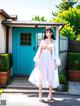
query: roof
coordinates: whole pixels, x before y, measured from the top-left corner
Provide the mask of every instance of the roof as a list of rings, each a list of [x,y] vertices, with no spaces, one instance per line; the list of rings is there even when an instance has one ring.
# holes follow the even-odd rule
[[[2,24],[7,26],[18,27],[33,27],[31,26],[36,27],[44,27],[48,25],[53,26],[60,26],[60,29],[66,24],[62,22],[54,22],[40,21],[18,21],[17,19],[17,15],[13,15],[11,16],[6,13],[3,9],[0,9],[0,14],[4,16],[7,20],[2,21]]]
[[[36,27],[41,26],[51,25],[52,26],[63,26],[65,24],[63,23],[57,22],[53,22],[41,21],[43,22],[37,21],[7,21],[9,20],[1,22],[5,25],[10,26],[24,26],[29,25],[27,26],[32,25]]]
[[[2,9],[0,9],[0,14],[6,18],[11,18],[10,15],[9,15]]]
[[[12,20],[16,20],[15,21],[17,20],[17,15],[10,15]]]
[[[0,9],[0,14],[6,18],[7,19],[17,20],[17,15],[10,15],[6,13],[3,9]]]

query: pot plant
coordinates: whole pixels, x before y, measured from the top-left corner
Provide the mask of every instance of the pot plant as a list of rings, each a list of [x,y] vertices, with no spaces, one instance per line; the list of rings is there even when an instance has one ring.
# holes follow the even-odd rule
[[[69,53],[68,58],[68,71],[69,77],[69,81],[73,81],[80,82],[80,53]]]
[[[11,54],[0,54],[0,86],[2,87],[6,87],[7,84],[9,79],[11,66]]]
[[[60,73],[59,76],[59,80],[60,86],[58,88],[59,91],[65,91],[65,86],[67,82],[66,77],[67,76],[62,73]]]

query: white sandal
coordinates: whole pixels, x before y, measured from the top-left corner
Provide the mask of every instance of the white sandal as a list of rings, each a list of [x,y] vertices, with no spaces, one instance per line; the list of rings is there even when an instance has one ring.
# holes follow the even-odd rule
[[[52,97],[50,98],[48,97],[47,101],[55,101]]]
[[[45,100],[43,98],[39,98],[39,101],[42,102]]]

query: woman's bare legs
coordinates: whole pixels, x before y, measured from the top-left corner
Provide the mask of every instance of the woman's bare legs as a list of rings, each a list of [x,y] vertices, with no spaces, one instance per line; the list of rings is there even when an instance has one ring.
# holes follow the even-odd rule
[[[42,85],[40,83],[39,88],[39,99],[43,98],[42,97]]]
[[[51,99],[52,97],[52,86],[50,84],[49,89],[48,99]]]

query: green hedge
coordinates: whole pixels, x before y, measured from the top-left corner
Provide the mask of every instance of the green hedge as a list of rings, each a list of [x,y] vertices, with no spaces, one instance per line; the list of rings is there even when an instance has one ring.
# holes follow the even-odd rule
[[[75,70],[80,70],[80,53],[69,53],[68,58],[68,69]]]
[[[9,52],[8,54],[2,53],[4,54],[0,54],[0,71],[6,71],[10,70],[10,69],[12,65],[12,56]]]

